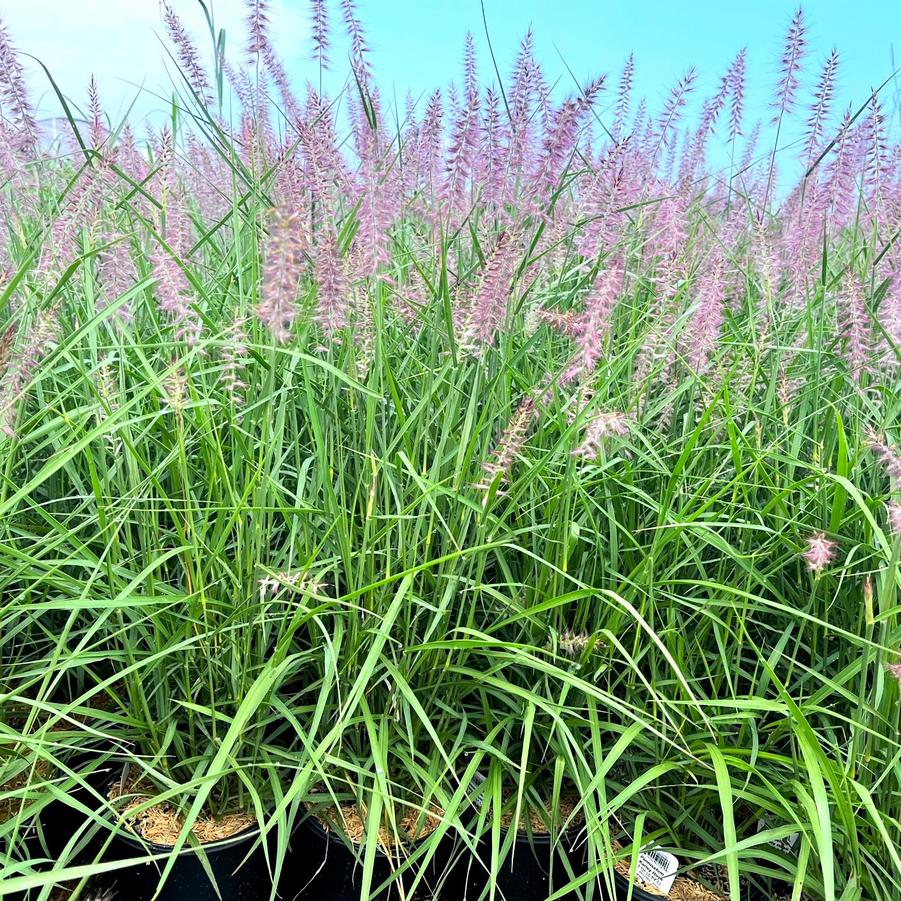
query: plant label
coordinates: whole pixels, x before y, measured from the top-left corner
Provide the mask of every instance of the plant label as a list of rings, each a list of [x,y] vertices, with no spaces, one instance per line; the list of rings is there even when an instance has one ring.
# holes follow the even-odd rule
[[[639,851],[636,867],[636,878],[647,885],[651,886],[668,895],[676,876],[679,865],[678,859],[670,853],[657,849]]]
[[[795,847],[801,835],[796,832],[788,835],[782,838],[771,840],[768,844],[777,850],[787,855],[791,855],[795,853]],[[762,819],[758,821],[758,833],[770,827],[766,821]]]

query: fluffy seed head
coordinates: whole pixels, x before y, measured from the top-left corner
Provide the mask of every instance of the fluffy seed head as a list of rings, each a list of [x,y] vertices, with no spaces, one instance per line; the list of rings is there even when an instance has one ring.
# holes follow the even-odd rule
[[[806,562],[809,570],[815,573],[819,573],[833,561],[837,543],[827,538],[824,533],[820,532],[809,536],[806,540],[806,549],[802,555]]]
[[[313,51],[314,59],[323,70],[328,69],[330,64],[329,56],[330,44],[330,30],[326,0],[311,0],[311,38],[313,45]]]
[[[803,10],[799,7],[792,18],[786,36],[779,68],[779,80],[777,84],[773,107],[775,111],[774,121],[778,121],[783,114],[789,113],[793,109],[799,85],[799,74],[806,50],[806,27]]]
[[[15,430],[17,404],[27,391],[30,383],[37,372],[39,364],[59,335],[58,309],[53,308],[40,313],[25,338],[24,345],[3,374],[0,383],[0,432],[14,438]]]
[[[522,451],[531,426],[537,415],[537,409],[533,398],[527,396],[515,411],[496,446],[491,452],[492,460],[483,465],[488,477],[483,487],[490,485],[498,475],[502,474],[502,481],[508,481],[514,463]]]
[[[493,342],[497,332],[504,322],[507,314],[512,282],[519,248],[518,242],[508,230],[500,234],[491,253],[486,262],[477,291],[464,328],[463,343],[477,353]]]
[[[571,453],[575,456],[579,456],[588,459],[596,459],[607,440],[611,438],[622,438],[628,436],[630,431],[630,420],[622,413],[618,411],[604,411],[595,415],[587,425],[582,443]]]
[[[163,5],[163,17],[167,33],[175,48],[176,56],[192,89],[204,103],[209,103],[212,96],[210,81],[198,51],[188,32],[170,4],[166,1]]]
[[[239,317],[232,321],[227,330],[220,355],[224,365],[220,377],[226,391],[234,403],[239,406],[243,405],[245,399],[244,394],[248,386],[243,379],[243,372],[247,364],[247,358],[248,350],[247,346],[246,319]]]
[[[36,148],[38,135],[33,111],[28,96],[25,83],[24,70],[9,40],[5,25],[0,18],[0,96],[17,134],[16,147],[25,154],[33,154]]]
[[[351,301],[344,267],[338,245],[336,236],[331,229],[320,240],[316,255],[317,305],[315,320],[326,335],[331,336],[349,325],[351,313]]]
[[[257,309],[258,319],[269,328],[277,341],[284,342],[290,338],[292,327],[298,312],[296,303],[300,279],[304,269],[305,259],[306,235],[301,214],[277,208],[273,213],[268,237],[265,243],[263,276],[261,287],[261,299]]]
[[[744,109],[746,61],[747,51],[744,47],[738,54],[729,72],[731,99],[729,110],[729,129],[728,134],[730,141],[734,140],[742,134],[742,124]]]
[[[888,518],[890,529],[893,535],[897,536],[901,535],[901,503],[895,501],[888,504],[887,508]]]
[[[566,630],[560,634],[558,641],[560,652],[566,656],[574,659],[581,656],[591,640],[591,634]]]

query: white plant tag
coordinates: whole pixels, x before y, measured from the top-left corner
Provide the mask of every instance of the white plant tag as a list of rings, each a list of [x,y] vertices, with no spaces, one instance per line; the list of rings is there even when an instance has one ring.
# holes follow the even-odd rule
[[[800,834],[796,832],[788,835],[782,838],[771,840],[768,844],[777,850],[787,855],[792,855],[795,851],[795,847],[800,838]],[[764,819],[758,820],[757,831],[760,832],[770,827]]]
[[[469,785],[469,790],[472,794],[479,789],[487,779],[481,772],[477,771],[472,778]],[[479,792],[474,798],[474,802],[479,809],[481,809],[483,805],[483,793]]]
[[[670,853],[657,849],[640,851],[636,864],[636,878],[642,882],[661,891],[664,895],[668,895],[675,879],[679,865],[678,859]]]

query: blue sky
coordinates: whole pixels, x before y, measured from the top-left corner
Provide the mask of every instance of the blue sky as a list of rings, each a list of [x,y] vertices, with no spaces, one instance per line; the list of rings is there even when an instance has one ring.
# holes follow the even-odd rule
[[[702,83],[712,88],[718,76],[742,45],[749,50],[749,114],[765,115],[776,57],[789,19],[797,6],[797,0],[755,0],[729,3],[718,0],[645,0],[641,3],[616,0],[485,0],[489,31],[502,73],[507,73],[518,42],[528,25],[533,24],[540,55],[550,72],[568,81],[566,64],[582,79],[599,72],[617,73],[628,52],[636,52],[636,92],[658,101],[690,64],[697,66]],[[479,0],[428,2],[409,0],[379,0],[364,7],[381,76],[387,83],[432,85],[438,73],[459,72],[464,31],[472,29],[482,48],[486,49]],[[901,60],[901,3],[836,0],[816,0],[805,5],[811,40],[810,66],[818,67],[833,45],[841,51],[840,94],[861,101],[892,72],[892,41]],[[491,63],[483,54],[483,69]]]
[[[759,0],[743,3],[706,0],[644,0],[643,4],[624,0],[485,0],[491,39],[501,71],[506,76],[520,39],[530,24],[534,27],[538,52],[550,76],[571,85],[567,64],[580,79],[605,71],[614,80],[628,52],[636,52],[636,93],[656,106],[673,83],[692,63],[699,69],[699,98],[712,85],[739,48],[748,46],[748,122],[766,115],[776,56],[796,0]],[[162,34],[158,0],[0,0],[0,9],[18,47],[43,59],[72,96],[82,99],[89,75],[96,74],[110,110],[122,109],[133,98],[139,84],[159,92],[168,81],[158,34]],[[369,36],[378,77],[386,96],[403,97],[409,87],[417,96],[459,74],[465,31],[475,33],[483,74],[491,69],[479,0],[357,0]],[[813,0],[805,5],[810,28],[809,83],[823,58],[834,45],[841,51],[838,103],[863,102],[871,89],[892,73],[892,41],[901,60],[901,3],[833,0]],[[272,0],[277,44],[299,86],[314,73],[309,61],[308,0]],[[240,51],[242,0],[212,0],[219,25],[225,27],[232,53]],[[196,0],[172,0],[177,12],[204,40],[202,14]],[[884,95],[897,127],[896,87],[892,85]],[[146,96],[137,105],[142,112],[161,107],[158,101]],[[38,95],[46,89],[46,79],[35,71],[31,81]],[[341,29],[336,0],[332,0],[334,31]],[[42,110],[53,110],[52,97],[44,97]],[[339,46],[333,54],[340,65],[342,52]]]

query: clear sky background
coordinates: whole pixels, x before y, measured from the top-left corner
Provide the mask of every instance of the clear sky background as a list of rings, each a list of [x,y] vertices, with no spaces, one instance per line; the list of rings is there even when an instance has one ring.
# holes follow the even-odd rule
[[[779,48],[796,0],[750,0],[744,3],[704,0],[484,0],[490,35],[501,72],[507,76],[519,41],[530,24],[534,27],[538,52],[551,78],[560,78],[561,90],[572,83],[567,66],[581,79],[607,71],[613,84],[628,52],[636,52],[636,96],[647,96],[653,108],[690,64],[699,68],[698,100],[715,85],[718,76],[741,46],[748,46],[748,123],[766,116]],[[158,0],[0,0],[0,10],[16,45],[44,61],[67,93],[82,102],[90,74],[96,74],[110,112],[126,108],[140,85],[164,94],[171,82],[165,68]],[[470,29],[476,37],[482,74],[490,75],[490,62],[479,0],[358,0],[359,11],[370,40],[377,76],[386,97],[396,94],[401,102],[409,88],[417,97],[459,75],[464,35]],[[841,54],[836,112],[849,102],[864,103],[872,87],[886,79],[901,62],[901,4],[879,0],[811,0],[804,6],[810,27],[810,48],[806,81],[812,83],[825,55],[836,45]],[[310,62],[308,0],[272,0],[274,33],[278,47],[299,87],[310,77],[319,78]],[[212,0],[218,25],[225,28],[230,55],[239,56],[243,42],[241,0]],[[212,48],[198,0],[172,0],[174,7],[208,52]],[[44,114],[57,111],[45,77],[35,69],[31,81]],[[332,0],[335,69],[346,73],[344,44],[337,41],[341,26],[337,0]],[[899,121],[897,81],[882,93],[895,129]],[[163,107],[160,101],[144,95],[135,108],[143,113]],[[340,77],[333,76],[331,88],[340,87]]]

